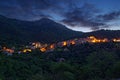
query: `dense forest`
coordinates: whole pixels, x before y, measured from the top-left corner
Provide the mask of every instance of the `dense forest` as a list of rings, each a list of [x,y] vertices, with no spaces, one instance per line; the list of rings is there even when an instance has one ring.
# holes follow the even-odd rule
[[[2,53],[0,53],[0,80],[116,80],[120,78],[120,43],[115,43],[112,42],[108,43],[98,43],[92,44],[88,43],[77,45],[72,45],[68,47],[57,48],[55,51],[51,52],[43,53],[36,49],[30,53],[24,54],[15,54],[11,56],[8,56]]]

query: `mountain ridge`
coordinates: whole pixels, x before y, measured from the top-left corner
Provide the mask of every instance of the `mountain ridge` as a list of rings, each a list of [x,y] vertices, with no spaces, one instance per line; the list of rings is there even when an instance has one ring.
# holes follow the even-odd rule
[[[74,30],[69,29],[63,25],[53,21],[53,20],[46,18],[41,19],[36,21],[23,21],[15,19],[7,18],[3,16],[0,16],[0,38],[1,42],[6,41],[4,42],[13,43],[18,42],[22,43],[27,42],[31,42],[38,41],[44,43],[50,43],[57,42],[65,40],[67,40],[75,38],[81,38],[85,37],[83,38],[90,36],[94,36],[98,38],[110,38],[108,39],[115,38],[120,38],[120,30],[101,30],[90,32],[85,33],[77,31],[72,31]]]
[[[8,18],[4,17],[4,21],[2,16],[2,20],[0,16],[0,24],[1,28],[0,31],[3,36],[1,37],[0,35],[0,38],[4,38],[4,36],[7,36],[9,40],[9,38],[15,39],[13,38],[19,38],[17,39],[23,41],[22,39],[26,40],[27,41],[37,41],[48,43],[60,41],[73,38],[78,37],[83,33],[81,32],[74,31],[70,29],[69,29],[63,25],[46,18],[40,19],[42,20],[32,21],[24,21],[13,19]]]

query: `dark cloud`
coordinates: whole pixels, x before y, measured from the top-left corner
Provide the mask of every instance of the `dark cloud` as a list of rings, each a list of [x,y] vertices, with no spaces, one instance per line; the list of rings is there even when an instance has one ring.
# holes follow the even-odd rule
[[[10,0],[12,1],[8,0],[0,0],[0,14],[2,14],[6,16],[25,20],[31,20],[29,19],[35,20],[36,18],[34,17],[45,17],[50,16],[51,12],[53,12],[57,14],[61,13],[61,15],[63,10],[63,14],[65,9],[66,11],[67,7],[64,7],[68,4],[67,3],[68,0],[59,0],[61,1],[55,0]],[[66,5],[64,5],[65,3]]]
[[[120,11],[116,11],[102,15],[99,15],[98,18],[99,18],[103,21],[111,21],[112,20],[119,19],[120,13]]]
[[[72,11],[68,12],[64,15],[65,19],[63,20],[62,21],[62,22],[71,26],[84,27],[89,27],[93,30],[99,29],[101,25],[102,26],[106,24],[102,22],[100,22],[98,21],[95,16],[99,11],[100,10],[96,9],[92,4],[90,4],[87,3],[82,6],[83,7],[73,9]]]

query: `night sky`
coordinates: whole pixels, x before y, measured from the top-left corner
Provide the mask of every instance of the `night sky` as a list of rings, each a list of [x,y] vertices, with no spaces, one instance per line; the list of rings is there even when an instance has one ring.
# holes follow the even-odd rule
[[[83,32],[87,32],[95,30],[104,29],[109,29],[116,30],[120,29],[120,0],[0,0],[0,15],[3,15],[7,17],[14,18],[22,20],[32,21],[34,20],[38,20],[42,18],[49,18],[59,23],[61,23],[74,30],[83,31]]]

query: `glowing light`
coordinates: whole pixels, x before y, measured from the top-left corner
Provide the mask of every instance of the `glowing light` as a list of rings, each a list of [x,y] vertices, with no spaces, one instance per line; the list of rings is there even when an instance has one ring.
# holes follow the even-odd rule
[[[40,51],[42,52],[46,52],[46,48],[41,48]]]
[[[92,40],[91,42],[96,43],[97,41],[96,40]]]
[[[63,46],[67,46],[67,42],[65,40],[63,43]]]
[[[5,51],[12,54],[13,52],[14,54],[14,50],[13,49],[9,49],[5,47],[3,47],[3,51]]]
[[[33,43],[31,44],[36,48],[40,48],[41,46],[42,45],[38,42]]]
[[[120,39],[113,39],[113,42],[120,42]]]
[[[54,49],[54,44],[52,44],[51,46],[50,44],[50,49]]]
[[[22,51],[25,53],[28,51],[26,49]]]
[[[32,50],[30,49],[25,49],[24,48],[23,53],[32,52]]]
[[[74,45],[75,43],[75,41],[71,41],[71,44]]]
[[[4,51],[6,48],[7,47],[3,47]]]
[[[109,39],[105,38],[101,41],[104,42],[108,42],[108,40]]]
[[[108,39],[106,38],[102,39],[98,39],[93,36],[89,36],[91,37],[88,37],[88,42],[95,43],[99,43],[108,42]]]
[[[6,49],[6,51],[10,53],[14,53],[14,50],[10,49]]]
[[[32,52],[32,50],[31,49],[27,49],[28,52]]]
[[[91,39],[95,39],[95,37],[93,36],[88,37]]]

